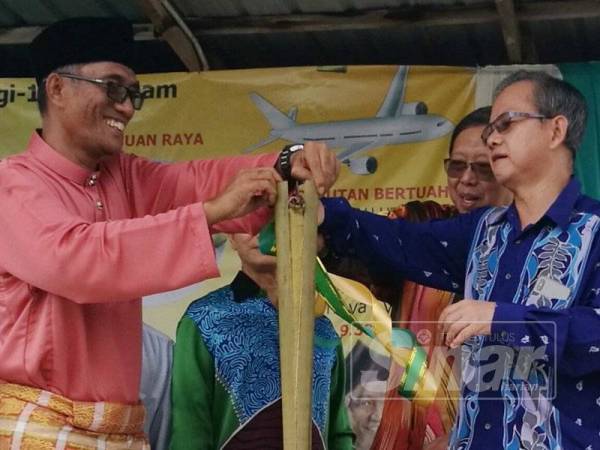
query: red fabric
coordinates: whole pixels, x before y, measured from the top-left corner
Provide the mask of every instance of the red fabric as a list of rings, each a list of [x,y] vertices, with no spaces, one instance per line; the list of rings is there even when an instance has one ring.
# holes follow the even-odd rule
[[[404,369],[392,370],[388,383],[390,390],[384,404],[381,422],[371,447],[372,450],[420,450],[432,440],[449,432],[454,419],[445,410],[443,402],[437,402],[426,406],[401,398],[392,387],[398,386],[398,378]],[[440,344],[440,338],[435,321],[439,318],[440,313],[453,299],[452,293],[423,286],[410,281],[404,281],[402,287],[402,296],[399,300],[400,308],[395,308],[396,316],[391,319],[399,326],[410,329],[417,337],[421,346],[427,351],[430,363],[435,345]],[[450,217],[457,212],[452,206],[440,205],[431,201],[425,202],[411,202],[389,213],[390,218],[403,218],[413,221],[422,221],[428,219]]]

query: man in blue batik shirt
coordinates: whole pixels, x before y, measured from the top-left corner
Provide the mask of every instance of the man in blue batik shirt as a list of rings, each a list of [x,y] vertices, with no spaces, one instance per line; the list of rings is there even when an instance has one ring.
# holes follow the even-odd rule
[[[446,334],[446,344],[461,357],[462,393],[457,420],[450,441],[451,449],[600,449],[600,244],[596,236],[600,225],[600,203],[581,194],[579,182],[573,178],[573,157],[582,140],[587,113],[583,96],[569,84],[542,73],[520,71],[508,77],[497,87],[490,123],[481,135],[490,150],[490,160],[496,179],[514,193],[514,203],[508,208],[484,208],[447,220],[417,223],[388,219],[351,208],[344,199],[323,199],[324,219],[321,228],[330,248],[341,254],[354,253],[378,273],[401,274],[423,284],[463,293],[465,299],[447,307],[441,314],[440,326]]]

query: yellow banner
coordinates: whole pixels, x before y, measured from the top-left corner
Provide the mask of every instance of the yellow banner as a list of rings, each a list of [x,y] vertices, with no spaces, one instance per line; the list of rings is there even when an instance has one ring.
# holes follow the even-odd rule
[[[146,99],[143,109],[137,113],[127,129],[124,150],[160,160],[171,161],[279,151],[285,144],[310,139],[321,140],[336,150],[344,164],[341,177],[330,195],[345,196],[356,206],[373,210],[386,210],[412,200],[434,200],[447,203],[446,183],[442,168],[452,126],[474,107],[475,71],[463,68],[404,66],[359,66],[330,71],[310,67],[145,75],[139,76]],[[35,83],[30,79],[0,79],[0,156],[18,152],[25,147],[31,130],[41,125],[37,110]]]
[[[434,200],[440,203],[449,203],[442,161],[447,156],[450,134],[454,125],[475,107],[476,69],[455,67],[383,66],[351,66],[322,68],[311,67],[139,75],[146,103],[127,127],[124,150],[158,160],[173,161],[279,151],[287,143],[320,140],[335,150],[343,163],[341,176],[329,195],[347,197],[354,206],[383,213],[413,200]],[[358,437],[357,448],[376,448],[380,440],[392,436],[400,440],[411,428],[401,429],[402,417],[422,417],[417,407],[405,402],[384,402],[381,395],[388,387],[389,358],[385,350],[361,335],[360,331],[332,316],[349,357],[347,364],[351,375],[353,366],[360,369],[367,365],[376,376],[368,384],[381,387],[370,402],[364,400],[369,394],[361,383],[352,384],[346,397],[352,423]],[[41,124],[36,102],[36,88],[33,79],[0,79],[0,157],[23,151],[32,131]],[[191,301],[230,282],[239,267],[237,256],[222,238],[217,248],[222,277],[172,292],[145,298],[143,319],[173,337],[177,323]],[[439,430],[429,430],[433,435],[447,431],[448,407],[441,407]],[[384,407],[393,423],[378,428]],[[358,303],[351,307],[357,318],[365,312],[365,305]]]

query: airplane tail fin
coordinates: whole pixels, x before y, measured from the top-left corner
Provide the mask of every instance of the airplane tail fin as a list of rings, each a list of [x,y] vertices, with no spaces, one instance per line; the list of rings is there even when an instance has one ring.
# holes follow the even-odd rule
[[[297,117],[298,109],[296,106],[293,106],[288,112],[287,116],[292,120],[295,122]]]
[[[402,107],[404,100],[404,93],[408,71],[408,66],[399,66],[397,71],[391,83],[383,103],[377,113],[375,117],[396,117],[401,114]]]
[[[269,122],[273,130],[289,128],[295,125],[295,121],[280,111],[260,95],[254,92],[249,95],[251,99]]]

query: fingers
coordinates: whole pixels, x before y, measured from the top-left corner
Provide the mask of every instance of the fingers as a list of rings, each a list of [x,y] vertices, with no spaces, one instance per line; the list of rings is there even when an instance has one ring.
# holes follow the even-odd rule
[[[255,168],[251,169],[244,169],[237,173],[232,179],[227,187],[218,195],[214,199],[204,202],[205,213],[208,224],[211,225],[224,220],[240,217],[262,206],[271,206],[275,204],[277,196],[277,183],[281,178],[273,168]]]
[[[445,344],[452,349],[456,347],[452,345],[457,341],[457,336],[464,336],[468,334],[466,330],[470,327],[471,323],[464,321],[458,321],[460,322],[455,322],[449,325],[445,335]]]
[[[325,172],[326,169],[324,160],[327,150],[326,146],[322,143],[310,142],[304,145],[304,152],[305,166],[309,169],[311,173],[319,194],[323,195],[326,184],[326,180],[327,176]]]
[[[491,327],[495,305],[495,302],[468,300],[463,300],[445,308],[439,316],[438,330],[445,336],[444,342],[451,348],[456,348],[471,337],[481,335],[487,335],[491,334]]]
[[[274,185],[275,184],[280,181],[282,181],[282,179],[278,172],[272,167],[258,167],[260,168],[243,169],[238,173],[238,177],[242,178],[255,179],[263,179],[272,181]]]
[[[325,218],[325,211],[322,202],[319,202],[318,204],[317,219],[317,224],[320,225],[322,224]]]
[[[444,308],[441,313],[440,313],[438,326],[440,329],[443,328],[443,324],[448,321],[447,316],[456,310],[460,302],[457,303],[453,304],[452,304]]]
[[[254,180],[249,187],[251,194],[253,198],[252,200],[257,203],[256,207],[265,206],[272,206],[276,203],[277,194],[276,189],[273,184],[265,180]]]
[[[271,206],[275,204],[277,193],[277,183],[281,178],[274,168],[256,168],[252,169],[242,169],[232,181],[230,185],[231,192],[237,194],[238,206],[242,212],[246,202],[252,202],[255,204],[252,209],[262,206]]]
[[[316,142],[308,142],[304,144],[304,149],[293,155],[291,173],[294,178],[301,180],[313,179],[316,187],[320,195],[324,195],[335,182],[339,174],[340,164],[336,157],[334,152],[328,149],[324,143]]]
[[[448,335],[447,340],[447,345],[452,349],[454,349],[461,345],[468,339],[474,336],[481,334],[479,328],[474,324],[466,323],[464,327],[457,333],[452,335]]]
[[[271,168],[267,167],[264,168],[260,168],[256,170],[266,170],[271,173],[271,174],[274,179],[275,183],[282,181],[284,180],[276,169],[272,167]]]
[[[270,206],[274,205],[277,197],[277,182],[282,179],[273,168],[261,168],[257,169],[248,169],[240,172],[239,176],[233,180],[233,188],[238,191],[250,193],[251,196],[254,197],[253,201],[257,203],[256,207],[263,206]]]
[[[458,320],[459,316],[457,313],[460,307],[460,302],[453,304],[446,307],[441,313],[438,319],[438,331],[444,335],[448,332],[448,329],[452,323],[456,320]]]
[[[460,302],[459,303],[446,307],[440,315],[439,319],[438,328],[444,338],[444,342],[447,346],[451,341],[450,336],[455,337],[466,324],[460,321],[460,314],[457,308]]]

